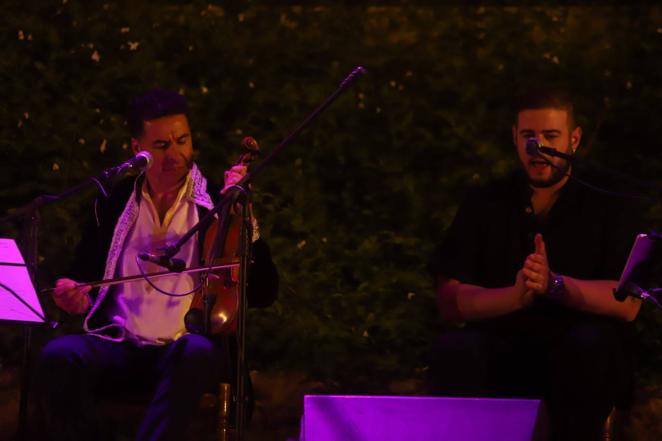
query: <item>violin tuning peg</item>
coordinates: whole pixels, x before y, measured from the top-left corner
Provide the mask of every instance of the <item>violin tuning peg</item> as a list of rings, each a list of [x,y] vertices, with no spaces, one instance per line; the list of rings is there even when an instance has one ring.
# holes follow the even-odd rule
[[[254,138],[250,136],[245,136],[241,143],[241,144],[244,149],[253,153],[258,153],[260,152],[260,148],[258,143],[257,142]]]

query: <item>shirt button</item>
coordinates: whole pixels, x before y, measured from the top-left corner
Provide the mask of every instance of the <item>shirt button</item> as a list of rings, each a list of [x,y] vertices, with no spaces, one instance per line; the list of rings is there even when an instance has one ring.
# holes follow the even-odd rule
[[[531,214],[533,211],[533,209],[529,206],[528,205],[525,209],[525,211],[527,214]]]

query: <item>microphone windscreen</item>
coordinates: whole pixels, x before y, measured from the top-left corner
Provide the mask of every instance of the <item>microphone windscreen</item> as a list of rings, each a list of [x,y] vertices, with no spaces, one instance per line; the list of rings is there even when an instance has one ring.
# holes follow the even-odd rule
[[[540,154],[540,147],[537,140],[534,138],[529,138],[526,142],[525,148],[526,152],[529,156],[535,156]]]
[[[137,167],[142,169],[145,170],[149,169],[152,164],[153,160],[153,158],[151,154],[147,151],[143,150],[138,153],[135,158],[136,162],[135,163]]]

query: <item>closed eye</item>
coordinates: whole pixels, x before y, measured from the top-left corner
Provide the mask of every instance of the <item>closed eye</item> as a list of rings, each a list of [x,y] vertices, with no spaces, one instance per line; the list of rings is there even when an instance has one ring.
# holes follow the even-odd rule
[[[157,140],[153,142],[152,145],[155,149],[166,150],[169,146],[171,141]]]

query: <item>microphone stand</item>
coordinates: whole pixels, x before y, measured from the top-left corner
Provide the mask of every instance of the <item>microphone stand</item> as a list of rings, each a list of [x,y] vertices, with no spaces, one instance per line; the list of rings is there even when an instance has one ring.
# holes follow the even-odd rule
[[[638,199],[653,201],[659,200],[659,196],[662,192],[662,188],[658,186],[653,186],[646,182],[630,175],[600,164],[595,161],[582,157],[562,152],[550,147],[540,145],[537,142],[529,144],[527,140],[526,150],[528,155],[532,156],[537,155],[551,163],[544,155],[560,158],[574,165],[582,167],[590,167],[618,180],[625,181],[640,188],[645,188],[650,189],[656,192],[656,197],[645,196],[640,194],[628,194],[613,192],[608,192],[618,195]],[[587,184],[572,174],[568,176],[584,185]]]
[[[662,292],[662,288],[651,288],[645,289],[633,282],[627,282],[621,291],[616,291],[615,289],[614,295],[621,298],[630,297],[642,300],[642,302],[654,305],[658,310],[662,310],[662,305],[660,302],[659,297]]]
[[[656,231],[652,231],[644,235],[639,235],[633,246],[624,270],[625,279],[618,287],[613,290],[613,294],[616,300],[623,302],[627,297],[631,297],[642,300],[643,303],[649,303],[655,306],[658,310],[662,310],[660,281],[659,275],[662,264],[662,235]],[[638,247],[640,239],[649,240],[651,245],[641,244],[643,246]],[[637,262],[629,269],[630,261]]]
[[[38,196],[25,206],[18,209],[14,214],[8,215],[0,219],[0,224],[5,224],[17,220],[21,220],[23,228],[22,235],[24,239],[24,251],[26,265],[36,292],[38,284],[37,276],[38,258],[38,243],[40,220],[39,208],[51,202],[47,196]],[[27,441],[26,430],[27,426],[29,388],[29,380],[31,376],[32,324],[25,323],[23,327],[23,345],[20,374],[19,397],[19,407],[16,436],[18,441]],[[55,321],[53,327],[58,325]]]
[[[236,431],[238,440],[242,440],[245,431],[246,419],[246,401],[248,397],[246,395],[246,368],[245,353],[247,302],[248,278],[248,273],[250,265],[252,238],[252,224],[249,210],[251,194],[247,186],[238,201],[241,205],[241,214],[242,220],[240,234],[240,271],[239,275],[240,293],[239,309],[237,327],[237,358],[235,367],[237,379],[236,408],[235,416]]]
[[[237,202],[242,206],[241,212],[242,220],[240,238],[240,310],[238,315],[237,332],[237,361],[236,366],[237,384],[236,403],[237,407],[235,415],[236,440],[243,441],[245,426],[245,406],[246,402],[245,379],[245,322],[247,302],[247,288],[252,236],[250,214],[248,207],[250,197],[249,184],[267,168],[285,148],[290,144],[360,76],[367,72],[363,67],[357,66],[341,83],[335,91],[330,95],[299,124],[272,152],[226,192],[216,206],[211,210],[173,245],[168,245],[160,249],[163,253],[163,257],[168,259],[174,257],[185,243],[197,233],[208,228],[214,220],[214,216],[222,211],[229,212],[230,204]],[[209,329],[209,305],[205,301],[205,328]]]
[[[553,148],[539,145],[534,138],[527,141],[526,150],[530,156],[539,155],[545,155],[561,158],[573,164],[589,166],[611,176],[639,186],[655,190],[657,193],[655,198],[641,195],[621,194],[617,195],[653,201],[659,200],[660,188],[656,186],[654,187],[643,181],[627,174],[610,168],[589,160],[559,151]],[[647,255],[645,260],[636,265],[634,273],[638,276],[631,275],[629,280],[619,289],[614,289],[613,294],[618,301],[624,301],[626,297],[632,297],[654,305],[658,310],[662,310],[662,303],[659,296],[662,295],[662,288],[651,287],[647,288],[639,281],[634,281],[642,275],[638,272],[645,266],[650,264],[652,260],[660,260],[660,251]],[[647,236],[655,241],[655,248],[659,247],[662,240],[662,235],[656,232],[652,232]],[[583,181],[571,174],[569,177],[576,180],[583,185],[604,191]],[[555,167],[548,159],[543,157],[549,164]]]
[[[103,184],[109,182],[127,169],[120,166],[115,166],[107,169],[100,174],[56,195],[48,194],[39,195],[27,204],[14,210],[0,219],[0,225],[20,221],[23,226],[24,248],[26,265],[30,274],[36,292],[39,293],[38,284],[38,269],[39,257],[38,248],[40,223],[41,219],[40,208],[63,200],[71,196],[82,192],[92,186],[96,185],[104,196],[109,196]],[[29,379],[31,375],[32,328],[33,324],[25,323],[23,330],[23,344],[20,385],[19,408],[16,439],[20,441],[27,441],[26,433],[27,425],[29,392]],[[54,328],[58,325],[57,321],[44,319],[50,328]]]
[[[362,67],[358,66],[344,79],[336,90],[329,96],[310,114],[276,147],[272,151],[263,161],[255,166],[253,170],[247,173],[235,186],[243,189],[247,188],[247,184],[253,181],[280,153],[283,150],[297,138],[303,130],[336,100],[340,94],[346,90],[356,79],[360,75],[365,74],[366,70]],[[207,228],[214,221],[214,216],[224,209],[227,204],[234,198],[234,192],[228,191],[221,199],[217,205],[211,210],[193,227],[186,233],[173,245],[169,245],[161,248],[164,257],[171,258],[178,253],[182,246],[193,236],[200,231]]]

